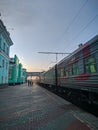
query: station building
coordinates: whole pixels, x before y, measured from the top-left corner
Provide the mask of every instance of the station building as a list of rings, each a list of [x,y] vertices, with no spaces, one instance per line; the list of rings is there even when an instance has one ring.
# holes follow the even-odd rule
[[[27,82],[27,71],[24,67],[22,70],[23,79],[23,83],[26,82]]]
[[[18,83],[17,82],[18,77],[19,65],[19,59],[15,54],[13,58],[10,58],[9,67],[9,81],[8,81],[10,85]]]
[[[0,21],[0,88],[1,88],[8,85],[8,80],[9,66],[9,58],[10,60],[9,56],[10,50],[10,46],[14,44],[13,43],[10,37],[10,34],[7,30],[2,21],[1,19]]]
[[[10,85],[14,85],[21,84],[26,82],[27,74],[26,73],[26,69],[22,67],[24,66],[20,63],[19,62],[19,57],[18,59],[17,55],[13,55],[15,56],[12,58],[10,58],[9,69],[9,82],[8,80],[9,84]]]

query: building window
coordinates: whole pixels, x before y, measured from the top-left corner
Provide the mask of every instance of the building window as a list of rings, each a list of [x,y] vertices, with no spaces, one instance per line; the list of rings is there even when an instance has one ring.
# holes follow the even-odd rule
[[[5,43],[4,41],[3,51],[5,51]]]
[[[9,55],[9,48],[7,46],[7,55]]]
[[[5,82],[4,81],[4,77],[2,75],[2,79],[1,83]]]
[[[5,83],[7,83],[7,77],[5,77]]]
[[[74,75],[78,75],[79,74],[78,63],[79,62],[75,62],[72,66],[72,74]]]
[[[84,60],[84,63],[85,67],[84,65],[85,71],[85,73],[96,73],[97,72],[96,61],[95,57],[93,56],[91,56],[89,57]]]
[[[4,69],[4,58],[2,61],[2,66]]]
[[[6,69],[8,69],[8,62],[6,62]]]
[[[13,70],[12,66],[10,66],[9,71],[9,78],[8,76],[9,80],[12,79],[12,68]]]
[[[1,40],[2,40],[0,36],[0,50],[1,48]]]

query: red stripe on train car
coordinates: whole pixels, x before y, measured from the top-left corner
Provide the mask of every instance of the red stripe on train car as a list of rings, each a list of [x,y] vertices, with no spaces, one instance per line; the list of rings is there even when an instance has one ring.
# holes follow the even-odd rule
[[[83,86],[87,86],[94,87],[98,87],[98,84],[78,84],[76,85]]]
[[[91,76],[91,74],[82,74],[80,75],[72,77],[75,79],[73,80],[88,80]]]

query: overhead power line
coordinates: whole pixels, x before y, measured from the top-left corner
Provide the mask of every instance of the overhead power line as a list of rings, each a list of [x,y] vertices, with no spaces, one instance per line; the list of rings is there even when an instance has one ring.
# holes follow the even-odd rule
[[[84,27],[75,37],[74,39],[75,39],[87,28],[98,16],[98,14],[94,16]]]
[[[57,52],[39,52],[37,53],[48,54],[55,54],[56,56],[56,64],[58,61],[58,54],[63,54],[61,55],[65,54],[69,54],[71,53],[67,53]]]
[[[65,35],[66,31],[67,33],[69,29],[72,25],[81,12],[85,6],[87,4],[88,0],[86,0],[79,10],[78,11],[71,21],[67,27],[64,32]]]
[[[37,53],[49,54],[69,54],[71,53],[67,53],[57,52],[39,52]]]
[[[81,32],[78,32],[76,36],[72,38],[70,42],[75,41],[83,31],[87,28],[88,28],[89,25],[97,18],[98,18],[98,14],[96,14],[84,27],[79,31]],[[68,43],[66,44],[69,44],[69,48],[70,46],[70,44]]]

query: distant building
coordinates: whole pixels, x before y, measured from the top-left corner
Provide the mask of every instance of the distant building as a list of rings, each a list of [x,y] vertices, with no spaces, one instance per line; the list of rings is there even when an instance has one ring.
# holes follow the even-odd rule
[[[10,37],[10,35],[6,28],[1,20],[0,21],[0,87],[3,87],[8,85],[8,78],[9,64],[9,60],[10,58],[9,59],[10,46],[14,44],[13,43]]]
[[[22,70],[23,80],[23,82],[27,82],[27,71],[24,67]]]
[[[19,71],[19,58],[15,55],[14,54],[14,58],[10,58],[9,67],[9,84],[12,85],[17,83],[18,81],[17,82],[18,78],[19,73],[18,75]]]
[[[22,69],[23,67],[21,63],[19,63],[18,76],[18,81],[16,81],[20,84],[23,83]]]
[[[10,58],[9,71],[9,85],[12,85],[21,84],[25,82],[26,82],[26,69],[23,69],[23,67],[21,63],[19,63],[19,58],[15,55],[14,54],[14,58]]]

